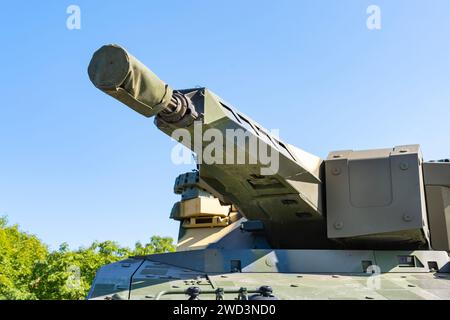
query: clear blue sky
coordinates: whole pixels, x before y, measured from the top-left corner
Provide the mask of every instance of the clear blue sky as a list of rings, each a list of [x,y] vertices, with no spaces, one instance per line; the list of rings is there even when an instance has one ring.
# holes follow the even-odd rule
[[[0,10],[0,57],[2,98],[0,104],[0,215],[7,215],[10,221],[37,235],[54,249],[64,241],[75,247],[88,244],[95,240],[115,240],[125,245],[133,245],[136,240],[145,241],[154,234],[176,237],[178,224],[168,219],[173,202],[179,198],[171,193],[175,176],[192,168],[173,165],[169,158],[174,142],[156,129],[152,121],[139,115],[95,89],[89,81],[86,70],[92,53],[104,43],[120,43],[175,88],[207,86],[267,128],[279,129],[284,140],[324,158],[330,150],[388,147],[403,144],[421,143],[425,159],[450,158],[450,1],[377,0],[243,1],[72,1],[10,1],[2,4]],[[382,30],[373,32],[366,28],[366,8],[371,4],[379,5],[382,13]],[[66,9],[72,3],[81,7],[81,30],[68,30]]]

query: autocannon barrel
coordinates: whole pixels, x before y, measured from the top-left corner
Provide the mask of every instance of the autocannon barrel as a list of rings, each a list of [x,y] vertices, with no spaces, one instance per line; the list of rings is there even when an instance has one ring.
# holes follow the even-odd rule
[[[118,100],[139,113],[147,117],[159,115],[167,122],[175,122],[180,121],[187,113],[191,118],[195,118],[196,114],[195,109],[189,99],[182,94],[174,91],[142,63],[123,48],[117,45],[112,44],[103,46],[95,52],[91,60],[88,68],[88,72],[91,82],[99,89]]]

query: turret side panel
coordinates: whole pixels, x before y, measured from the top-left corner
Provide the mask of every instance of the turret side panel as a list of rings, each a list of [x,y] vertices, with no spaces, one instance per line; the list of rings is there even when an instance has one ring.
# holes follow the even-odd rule
[[[428,231],[424,189],[422,173],[422,158],[419,146],[413,145],[388,149],[361,151],[339,151],[330,153],[326,163],[327,230],[329,238],[340,239],[347,243],[389,243],[391,247],[408,248],[426,247],[428,242]]]

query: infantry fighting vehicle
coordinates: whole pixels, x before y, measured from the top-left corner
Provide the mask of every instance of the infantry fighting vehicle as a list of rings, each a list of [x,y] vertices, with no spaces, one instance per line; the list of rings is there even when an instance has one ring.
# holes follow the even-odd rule
[[[89,78],[96,87],[146,117],[154,117],[155,125],[163,132],[178,139],[199,157],[211,150],[212,137],[226,137],[210,155],[215,156],[226,143],[224,154],[235,161],[198,161],[198,170],[182,174],[176,179],[174,190],[182,199],[173,206],[170,217],[180,223],[177,252],[136,257],[104,266],[98,272],[88,295],[88,299],[178,299],[230,300],[303,299],[450,299],[450,165],[449,161],[424,162],[419,145],[405,145],[376,150],[353,151],[349,150],[331,151],[326,160],[317,157],[283,141],[206,88],[175,90],[161,80],[134,57],[119,45],[107,45],[100,48],[93,56],[88,69]],[[205,140],[195,135],[209,131],[210,138]],[[244,134],[244,139],[226,135],[231,132]],[[263,155],[270,157],[278,165],[272,166]]]

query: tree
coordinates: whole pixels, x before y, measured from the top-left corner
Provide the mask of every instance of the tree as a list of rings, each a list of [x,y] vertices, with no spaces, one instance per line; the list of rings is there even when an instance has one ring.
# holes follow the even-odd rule
[[[149,243],[143,244],[137,242],[133,250],[121,246],[117,243],[112,241],[96,242],[86,248],[80,248],[71,252],[67,243],[63,243],[58,250],[52,252],[34,236],[20,231],[18,226],[8,227],[4,217],[0,222],[0,299],[84,299],[95,276],[96,271],[103,265],[125,259],[130,256],[139,256],[157,253],[171,252],[175,250],[172,238],[153,236]]]
[[[48,248],[36,237],[27,233],[20,231],[18,225],[10,226],[7,225],[7,219],[1,216],[0,221],[0,299],[36,299],[36,295],[32,291],[30,287],[34,280],[32,277],[32,272],[36,263],[46,259],[48,255]]]
[[[175,248],[173,244],[173,239],[168,237],[152,236],[149,243],[143,245],[139,242],[135,243],[135,248],[132,253],[132,255],[137,256],[141,256],[153,254],[171,252],[175,251]]]

